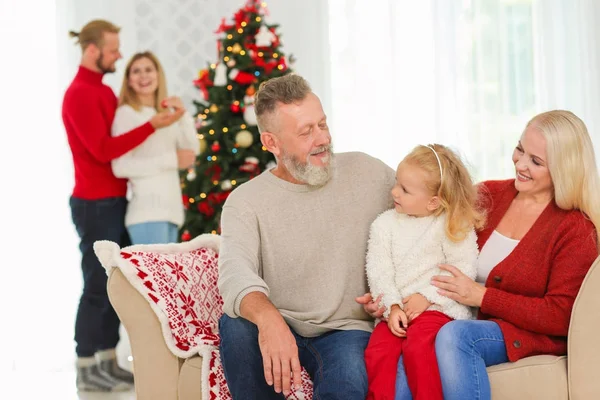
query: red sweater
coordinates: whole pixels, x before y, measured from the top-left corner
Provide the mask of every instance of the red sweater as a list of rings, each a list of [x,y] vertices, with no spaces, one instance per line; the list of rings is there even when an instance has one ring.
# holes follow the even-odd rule
[[[564,211],[551,201],[514,250],[490,272],[486,282],[487,290],[480,309],[479,318],[492,320],[498,323],[504,335],[509,361],[515,361],[528,356],[543,354],[565,355],[567,351],[567,336],[572,308],[585,275],[598,255],[596,231],[593,224],[578,210]],[[481,249],[501,220],[517,193],[513,180],[483,182],[489,191],[488,224],[478,235],[478,244]]]
[[[149,122],[121,136],[111,138],[111,128],[117,107],[117,99],[111,88],[102,83],[103,75],[80,66],[77,74],[65,93],[62,109],[62,116],[73,158],[75,177],[75,184],[72,195],[79,198],[91,200],[112,197],[125,197],[127,188],[125,179],[115,178],[111,168],[111,160],[123,155],[140,144],[155,131]]]

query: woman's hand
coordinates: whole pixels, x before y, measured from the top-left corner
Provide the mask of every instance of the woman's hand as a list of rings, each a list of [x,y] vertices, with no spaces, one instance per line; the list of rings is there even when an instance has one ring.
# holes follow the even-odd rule
[[[196,155],[194,151],[189,149],[177,149],[178,168],[181,170],[191,168],[194,164],[196,160]]]
[[[386,310],[385,306],[380,306],[379,302],[380,303],[382,295],[380,295],[374,300],[370,292],[356,298],[355,301],[363,306],[365,312],[374,318],[382,318],[383,314]]]
[[[390,330],[395,336],[400,337],[406,337],[406,329],[408,326],[408,321],[407,317],[405,313],[398,305],[394,304],[391,308],[387,323]]]
[[[183,103],[179,97],[175,96],[165,98],[161,103],[162,108],[171,108],[175,110],[185,110]]]
[[[418,293],[416,293],[403,299],[404,311],[409,321],[413,320],[417,317],[423,312],[427,310],[432,304],[422,295]]]
[[[454,266],[445,264],[440,264],[439,268],[452,274],[452,276],[447,276],[437,275],[432,278],[432,284],[438,288],[438,293],[467,306],[472,306],[481,307],[482,302],[487,289],[464,274]]]

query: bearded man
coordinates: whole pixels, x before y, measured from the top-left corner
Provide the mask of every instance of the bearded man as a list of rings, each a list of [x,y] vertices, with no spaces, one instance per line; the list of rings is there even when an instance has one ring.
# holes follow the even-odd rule
[[[365,257],[370,225],[377,215],[392,207],[390,191],[394,184],[394,171],[379,160],[360,152],[334,154],[327,119],[319,99],[302,76],[290,74],[263,82],[255,96],[255,110],[262,143],[276,158],[277,165],[233,191],[224,205],[221,223],[222,239],[219,261],[219,289],[224,301],[224,314],[219,323],[221,339],[220,351],[226,378],[233,399],[283,399],[294,385],[299,387],[301,366],[305,368],[314,382],[314,399],[364,400],[368,387],[363,355],[374,321],[354,299],[368,291],[365,273]]]

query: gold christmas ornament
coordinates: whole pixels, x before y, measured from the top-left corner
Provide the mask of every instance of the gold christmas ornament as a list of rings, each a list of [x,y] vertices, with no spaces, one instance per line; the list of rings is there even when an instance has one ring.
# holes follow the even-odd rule
[[[200,154],[204,153],[207,147],[207,143],[205,139],[199,139],[200,149]]]
[[[212,104],[209,109],[211,111],[209,112],[216,113],[218,111],[218,107],[214,104]]]
[[[238,132],[235,137],[236,143],[239,147],[246,148],[250,147],[254,141],[252,133],[246,130],[241,130],[243,131]]]
[[[240,53],[240,52],[242,49],[241,45],[239,43],[235,43],[232,48],[232,52],[236,54]]]

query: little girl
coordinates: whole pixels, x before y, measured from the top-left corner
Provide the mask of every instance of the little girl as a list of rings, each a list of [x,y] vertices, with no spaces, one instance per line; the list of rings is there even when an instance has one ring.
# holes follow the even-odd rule
[[[435,336],[442,326],[453,319],[470,319],[472,315],[469,308],[439,294],[430,281],[433,276],[443,274],[437,265],[450,263],[471,278],[475,278],[478,252],[475,229],[483,226],[485,217],[476,206],[477,194],[468,171],[457,155],[443,145],[436,144],[427,146],[418,146],[402,160],[397,169],[396,184],[391,191],[395,208],[381,214],[371,226],[366,265],[368,281],[373,298],[381,297],[381,305],[386,307],[387,323],[377,324],[365,352],[365,359],[369,384],[367,399],[394,400],[397,362],[402,355],[410,391],[415,399],[443,399],[442,390],[435,352]]]

